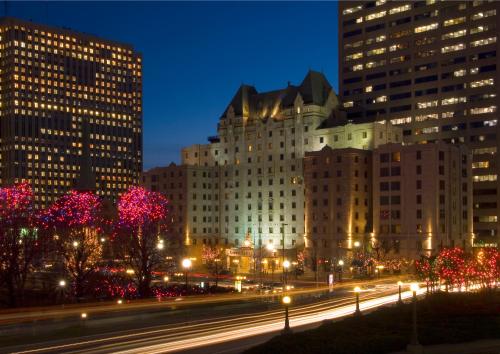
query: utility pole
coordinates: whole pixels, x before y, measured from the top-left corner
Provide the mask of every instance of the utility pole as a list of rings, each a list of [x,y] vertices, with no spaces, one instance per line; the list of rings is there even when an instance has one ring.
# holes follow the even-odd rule
[[[285,260],[285,226],[289,225],[285,223],[282,223],[282,262],[281,261],[282,269],[282,279],[283,285],[285,282],[285,270],[283,265]]]

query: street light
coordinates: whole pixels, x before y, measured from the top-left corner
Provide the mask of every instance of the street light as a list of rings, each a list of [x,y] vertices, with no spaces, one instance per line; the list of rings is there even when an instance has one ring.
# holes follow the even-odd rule
[[[339,271],[339,282],[343,281],[342,280],[343,270],[344,262],[342,259],[338,261]]]
[[[73,247],[76,248],[79,246],[79,242],[75,241],[73,243]]]
[[[354,313],[355,316],[360,316],[361,314],[359,303],[359,294],[361,290],[360,287],[356,286],[354,289],[354,291],[356,295],[356,309]]]
[[[284,296],[282,299],[282,301],[285,307],[285,326],[282,332],[282,334],[288,334],[292,333],[289,322],[289,311],[288,309],[291,302],[291,297],[289,296]]]
[[[188,272],[192,265],[192,263],[191,259],[187,258],[184,258],[182,261],[182,267],[184,268],[185,272],[185,285],[187,291],[188,285]]]
[[[402,287],[403,283],[400,281],[397,282],[398,288],[398,305],[402,305],[403,304],[402,297]]]
[[[416,283],[411,283],[410,288],[413,294],[412,301],[413,305],[412,318],[412,333],[410,342],[410,346],[418,346],[420,345],[418,340],[417,327],[417,292],[419,289],[419,284],[415,282]]]
[[[66,285],[66,281],[64,280],[60,280],[59,282],[59,286],[62,288],[64,288]]]
[[[286,260],[284,262],[283,260],[284,277],[284,288],[286,288],[287,280],[287,278],[288,270],[291,264],[290,261]]]
[[[359,241],[355,241],[354,243],[354,247],[357,248],[361,247],[360,246],[360,242]]]

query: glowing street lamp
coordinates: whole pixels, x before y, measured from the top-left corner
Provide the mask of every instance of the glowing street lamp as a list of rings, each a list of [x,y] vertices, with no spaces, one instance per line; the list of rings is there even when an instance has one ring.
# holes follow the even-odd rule
[[[402,297],[402,287],[403,283],[400,281],[399,280],[397,284],[398,286],[398,305],[402,305],[403,304]]]
[[[289,296],[284,296],[282,299],[282,301],[285,307],[285,324],[284,328],[282,332],[284,334],[288,334],[292,333],[289,322],[289,306],[291,302],[291,297]]]
[[[361,247],[360,246],[360,242],[359,241],[355,241],[354,243],[354,247],[357,248]]]
[[[273,252],[274,250],[274,245],[272,243],[268,243],[266,246],[266,248],[268,251]]]
[[[59,283],[59,287],[64,288],[66,285],[66,281],[64,280],[60,280]]]
[[[73,247],[76,248],[79,246],[79,242],[78,241],[74,241],[73,243]]]
[[[185,272],[185,286],[187,290],[188,284],[188,272],[191,267],[192,267],[192,263],[191,259],[187,258],[184,258],[182,261],[182,267],[184,268]]]
[[[338,262],[339,272],[339,282],[343,281],[342,280],[343,270],[344,262],[341,258]]]
[[[286,288],[287,280],[287,278],[288,270],[291,264],[290,261],[286,260],[284,260],[282,266],[283,264],[284,276],[284,288]]]
[[[361,314],[359,302],[359,294],[361,290],[360,287],[356,286],[354,289],[354,291],[356,295],[356,309],[354,313],[355,316],[360,316]]]

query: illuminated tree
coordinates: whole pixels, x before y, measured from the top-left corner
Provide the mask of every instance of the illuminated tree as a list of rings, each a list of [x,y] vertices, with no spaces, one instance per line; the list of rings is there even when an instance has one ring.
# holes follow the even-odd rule
[[[24,297],[24,291],[27,278],[33,267],[33,262],[34,258],[40,250],[42,245],[42,239],[37,236],[36,230],[33,226],[33,195],[31,187],[26,183],[21,183],[10,187],[0,188],[0,287],[6,291],[8,299],[9,306],[15,307],[22,302]]]
[[[417,274],[419,278],[425,281],[427,288],[427,292],[434,292],[436,284],[439,280],[439,276],[436,269],[436,257],[434,256],[430,257],[422,256],[420,260],[416,261],[415,263]]]
[[[436,269],[440,279],[445,282],[447,292],[450,286],[457,286],[459,287],[465,283],[466,267],[466,257],[465,252],[460,248],[457,247],[453,248],[446,248],[441,251],[437,257],[436,262]]]
[[[115,243],[124,260],[134,271],[135,280],[140,296],[145,297],[152,295],[150,288],[152,277],[152,273],[161,265],[164,248],[164,244],[160,235],[166,226],[168,203],[165,197],[158,193],[148,191],[141,187],[132,187],[120,197],[118,204],[118,215],[117,230],[115,238]]]
[[[102,223],[101,214],[101,199],[91,192],[72,191],[60,198],[48,208],[41,213],[40,224],[53,238],[57,253],[64,259],[65,270],[73,281],[75,294],[77,299],[84,295],[86,282],[95,269],[102,256],[102,246],[99,238]]]
[[[202,260],[211,274],[215,276],[215,286],[218,287],[218,280],[220,271],[219,264],[221,260],[220,258],[221,254],[221,249],[216,246],[208,245],[203,245],[202,250]]]
[[[494,288],[500,279],[500,251],[495,248],[485,248],[478,252],[474,263],[475,267],[474,269],[477,280],[478,280],[483,288]]]

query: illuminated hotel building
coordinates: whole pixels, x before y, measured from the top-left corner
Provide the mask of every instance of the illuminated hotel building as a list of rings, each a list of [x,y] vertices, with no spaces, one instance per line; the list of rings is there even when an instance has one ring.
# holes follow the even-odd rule
[[[177,223],[171,228],[174,232],[182,232],[187,245],[220,244],[234,250],[231,254],[238,255],[238,250],[249,244],[255,248],[272,245],[279,253],[284,245],[287,250],[311,246],[309,241],[319,237],[305,226],[307,209],[304,178],[304,157],[307,153],[325,148],[340,149],[352,148],[367,151],[387,142],[400,142],[402,138],[401,130],[389,124],[372,123],[350,124],[339,110],[339,102],[331,86],[321,73],[310,71],[299,86],[289,85],[284,89],[260,93],[253,87],[244,85],[240,87],[220,118],[218,126],[218,135],[210,138],[210,144],[190,146],[182,150],[182,166],[171,165],[166,167],[152,169],[144,173],[143,182],[147,188],[161,192],[174,201],[180,199],[187,205],[181,223],[178,215],[181,211],[176,209],[174,217]],[[179,169],[183,171],[183,180],[179,181]],[[178,191],[183,185],[183,192]]]
[[[436,1],[432,0],[416,1],[378,1],[342,1],[339,5],[339,93],[348,118],[354,121],[377,120],[389,120],[403,129],[404,141],[410,143],[446,142],[453,144],[464,143],[472,153],[473,195],[473,211],[474,231],[478,245],[497,243],[499,234],[500,194],[498,177],[500,165],[498,150],[499,145],[498,126],[498,108],[500,101],[498,65],[499,49],[499,21],[500,1]]]
[[[96,176],[94,181],[86,181],[86,186],[95,186],[97,194],[114,199],[131,185],[138,184],[142,167],[142,68],[141,57],[131,46],[117,43],[64,29],[55,28],[11,18],[2,18],[0,22],[0,119],[1,183],[4,185],[24,180],[31,181],[34,189],[36,201],[41,206],[47,205],[76,185],[79,178],[82,161],[89,161],[93,171],[86,176]],[[83,156],[85,150],[91,156]]]

